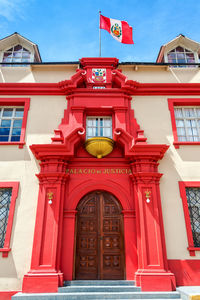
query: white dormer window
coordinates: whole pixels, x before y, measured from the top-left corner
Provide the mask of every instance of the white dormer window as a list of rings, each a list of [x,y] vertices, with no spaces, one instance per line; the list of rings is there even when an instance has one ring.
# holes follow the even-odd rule
[[[167,54],[168,63],[195,63],[195,56],[193,52],[180,46],[179,46],[172,50],[168,53]]]
[[[26,49],[20,45],[17,45],[7,50],[3,53],[3,62],[6,63],[18,63],[27,62],[31,62],[31,52]]]

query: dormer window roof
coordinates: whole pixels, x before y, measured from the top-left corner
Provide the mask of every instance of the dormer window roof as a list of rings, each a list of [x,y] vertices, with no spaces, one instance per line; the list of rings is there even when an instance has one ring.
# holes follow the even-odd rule
[[[36,44],[25,38],[19,34],[15,33],[1,40],[0,41],[0,62],[2,62],[4,66],[6,66],[8,62],[8,66],[11,66],[13,62],[14,63],[22,63],[37,62],[41,62],[41,59],[38,47]]]
[[[200,43],[198,43],[188,38],[181,34],[173,40],[166,44],[161,47],[160,50],[157,60],[157,63],[162,63],[162,62],[166,63],[179,64],[182,66],[181,64],[189,64],[188,66],[192,66],[194,65],[189,65],[195,63],[199,63],[200,47]]]

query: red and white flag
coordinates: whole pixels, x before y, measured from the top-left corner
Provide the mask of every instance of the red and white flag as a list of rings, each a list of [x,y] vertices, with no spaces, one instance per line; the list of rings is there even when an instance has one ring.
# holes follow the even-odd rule
[[[122,43],[129,44],[134,44],[132,37],[132,28],[126,21],[122,21],[114,19],[108,18],[102,15],[100,15],[100,29],[104,29],[108,31],[112,36],[113,38]]]

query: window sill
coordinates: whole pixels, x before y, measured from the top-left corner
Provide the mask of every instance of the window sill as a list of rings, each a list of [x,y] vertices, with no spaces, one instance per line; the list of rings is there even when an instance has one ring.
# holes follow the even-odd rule
[[[195,251],[200,251],[200,247],[189,247],[187,248],[190,254],[190,256],[195,256]]]
[[[23,148],[23,147],[25,144],[25,142],[0,142],[0,146],[3,145],[19,145],[19,148]]]
[[[177,147],[178,149],[180,145],[200,145],[200,142],[174,142],[173,144],[177,150]]]
[[[8,254],[11,250],[11,248],[0,248],[0,252],[2,252],[2,257],[8,257]]]

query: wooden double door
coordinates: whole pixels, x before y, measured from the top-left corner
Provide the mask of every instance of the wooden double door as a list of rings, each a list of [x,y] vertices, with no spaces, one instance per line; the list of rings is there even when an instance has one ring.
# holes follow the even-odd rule
[[[100,279],[124,279],[125,274],[124,261],[124,248],[123,225],[123,217],[120,204],[114,196],[106,192],[96,191],[85,196],[79,203],[77,210],[77,225],[76,236],[75,279],[91,279],[95,280]]]

